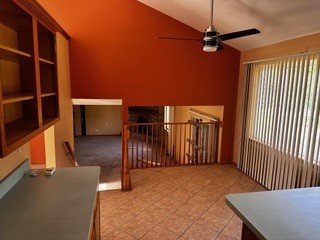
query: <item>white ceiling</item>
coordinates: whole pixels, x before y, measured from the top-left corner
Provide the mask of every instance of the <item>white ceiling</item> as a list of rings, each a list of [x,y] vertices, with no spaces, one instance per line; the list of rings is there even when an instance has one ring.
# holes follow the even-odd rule
[[[225,43],[239,50],[243,51],[272,44],[278,42],[302,36],[320,32],[320,0],[215,0],[214,5],[214,17],[213,24],[220,34],[222,34],[252,28],[256,28],[260,30],[261,34],[241,38],[227,41]],[[137,0],[192,27],[202,32],[207,28],[210,22],[210,12],[211,0]],[[167,36],[170,37],[180,37],[178,36]]]

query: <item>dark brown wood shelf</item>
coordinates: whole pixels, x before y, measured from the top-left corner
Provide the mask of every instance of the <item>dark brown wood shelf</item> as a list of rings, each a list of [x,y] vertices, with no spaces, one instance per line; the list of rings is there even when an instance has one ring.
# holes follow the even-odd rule
[[[31,57],[33,56],[30,54],[16,49],[0,44],[0,58],[6,60],[18,62],[23,60],[22,59],[32,58]]]
[[[6,93],[8,94],[3,94],[3,100],[2,102],[3,104],[7,104],[17,102],[29,100],[34,99],[34,97],[33,93]]]
[[[42,98],[47,97],[55,96],[56,94],[56,92],[51,92],[53,93],[42,93],[41,96]]]
[[[57,117],[46,117],[48,118],[43,118],[43,124],[42,122],[43,126],[45,126],[52,123],[58,122],[59,118]]]
[[[24,119],[19,119],[9,123],[5,124],[6,136],[6,142],[7,146],[9,146],[15,142],[25,137],[29,134],[38,129],[35,119],[23,118]]]
[[[56,64],[52,61],[41,58],[39,58],[39,61],[43,63],[46,63],[51,65],[55,65]]]

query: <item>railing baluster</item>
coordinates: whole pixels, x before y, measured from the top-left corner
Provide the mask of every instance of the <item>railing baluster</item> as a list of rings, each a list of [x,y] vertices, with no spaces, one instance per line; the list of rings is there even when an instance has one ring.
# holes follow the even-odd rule
[[[215,134],[215,146],[214,144],[215,150],[215,162],[217,162],[218,158],[218,152],[219,136],[219,125],[220,125],[219,121],[216,121],[215,128],[216,129]]]
[[[203,164],[204,162],[203,155],[204,157],[203,153],[204,149],[204,124],[201,124],[200,133],[200,140],[201,142],[199,151],[200,153],[200,164]]]
[[[143,152],[144,143],[143,145],[144,141],[144,125],[142,125],[141,128],[141,155],[142,167],[144,162],[143,155],[144,155]],[[146,167],[148,167],[148,163],[146,161]]]
[[[152,142],[151,151],[151,160],[152,158],[151,163],[153,167],[154,163],[154,125],[151,125],[152,129],[151,127],[152,130],[151,135],[152,135],[151,138]]]
[[[150,166],[152,167],[152,162],[149,161],[148,153],[149,151],[149,144],[148,146],[149,138],[149,125],[146,125],[146,161],[149,162],[150,162]]]
[[[188,157],[187,155],[188,160],[187,163],[188,165],[193,162],[193,156],[191,155],[192,153],[191,144],[191,125],[189,122],[189,138],[188,138],[190,141],[188,141]]]
[[[182,148],[181,150],[182,140],[182,132],[181,128],[182,124],[178,124],[177,127],[177,132],[179,132],[179,142],[178,145],[179,143],[178,158],[179,164],[181,164],[181,152]],[[179,131],[178,130],[179,127]]]
[[[173,126],[173,124],[169,124],[169,130],[167,139],[168,143],[168,148],[167,146],[169,158],[171,161],[172,155],[172,147],[171,138]]]
[[[175,137],[176,139],[177,126],[176,128],[177,124],[173,124],[172,137],[171,135],[172,147],[172,155],[173,157],[171,158],[176,159],[176,150],[177,152]]]
[[[135,139],[136,141],[135,140],[136,144],[136,168],[140,167],[139,166],[138,163],[139,165],[138,156],[138,124],[136,127]]]
[[[164,126],[159,124],[161,130],[160,133],[161,131],[160,142],[160,158],[161,164],[162,166],[162,162],[165,161],[166,163],[166,160],[163,156],[164,153],[163,148],[163,136]]]
[[[183,162],[182,165],[185,165],[186,163],[186,137],[187,139],[186,134],[186,128],[187,130],[186,126],[188,125],[184,124],[183,123],[184,134],[182,140],[183,138],[183,156],[182,154],[183,158]]]
[[[211,122],[200,122],[194,123],[190,122],[186,123],[151,123],[127,124],[128,133],[129,133],[127,141],[127,151],[128,165],[131,169],[136,168],[143,168],[163,166],[185,165],[196,164],[208,164],[216,162],[218,157],[219,135],[219,121],[213,121]]]
[[[214,150],[213,148],[214,144],[213,146],[214,142],[213,144],[214,140],[214,125],[210,125],[210,140],[209,147],[210,145],[209,150],[209,159],[210,163],[214,162]]]
[[[133,157],[133,141],[132,137],[133,133],[132,130],[133,126],[130,126],[127,128],[129,132],[129,136],[128,143],[129,145],[129,138],[130,140],[131,154],[130,158],[128,155],[128,159],[130,159],[131,167],[132,168],[134,167],[133,162],[134,162]],[[125,134],[124,132],[123,134]],[[129,154],[129,151],[128,152]]]
[[[158,147],[159,149],[158,145],[159,131],[159,126],[157,123],[156,128],[156,142],[155,147],[156,145],[155,149],[156,147],[156,167],[158,167],[158,162],[159,164],[158,160],[159,162],[158,149],[159,151]]]

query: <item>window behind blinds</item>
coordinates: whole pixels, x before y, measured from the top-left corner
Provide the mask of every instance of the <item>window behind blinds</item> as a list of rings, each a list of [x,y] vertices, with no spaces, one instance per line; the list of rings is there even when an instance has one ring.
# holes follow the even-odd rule
[[[243,171],[270,189],[280,189],[300,187],[316,186],[320,184],[320,123],[319,119],[320,103],[320,84],[319,75],[320,53],[310,53],[296,56],[250,63],[245,65],[244,97],[242,112],[242,125],[238,167]]]

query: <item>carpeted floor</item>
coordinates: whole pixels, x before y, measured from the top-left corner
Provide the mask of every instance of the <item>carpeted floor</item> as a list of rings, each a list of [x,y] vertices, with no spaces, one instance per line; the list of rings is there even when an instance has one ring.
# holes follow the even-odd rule
[[[100,166],[101,168],[100,183],[102,184],[106,183],[106,189],[121,189],[121,161],[122,153],[121,136],[86,136],[84,137],[75,137],[75,155],[78,162],[80,166]]]

